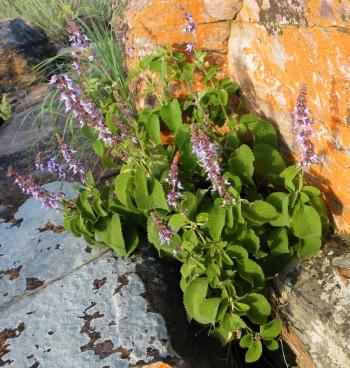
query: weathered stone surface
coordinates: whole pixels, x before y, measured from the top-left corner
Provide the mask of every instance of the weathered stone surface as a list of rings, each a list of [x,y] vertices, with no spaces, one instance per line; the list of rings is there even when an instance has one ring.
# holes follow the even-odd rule
[[[189,1],[181,0],[131,0],[129,3],[125,13],[125,21],[128,27],[126,48],[129,52],[128,66],[131,68],[137,65],[137,61],[141,58],[154,52],[156,45],[166,45],[177,49],[184,50],[189,41],[194,41],[196,47],[200,49],[204,49],[211,52],[218,59],[221,64],[225,64],[227,48],[227,40],[229,36],[230,28],[230,20],[235,17],[242,5],[242,0],[205,1],[203,0]],[[182,32],[186,22],[183,18],[183,12],[188,12],[192,14],[194,20],[197,25],[196,38],[192,40],[191,36]]]
[[[289,265],[276,281],[279,292],[280,314],[287,322],[287,330],[291,330],[299,338],[310,355],[316,367],[321,368],[342,368],[350,366],[350,322],[349,318],[350,298],[350,264],[349,259],[350,253],[349,248],[339,249],[339,245],[329,243],[324,253],[311,261],[302,263],[294,262]],[[284,336],[287,341],[291,341],[291,337],[286,330]],[[293,344],[289,345],[293,348]],[[304,365],[308,367],[312,365]]]
[[[309,180],[322,189],[338,229],[345,232],[350,232],[350,203],[349,188],[346,173],[350,166],[350,129],[349,125],[350,85],[350,1],[328,1],[322,0],[314,1],[246,0],[236,19],[232,24],[229,45],[228,60],[230,75],[241,85],[243,93],[250,109],[277,123],[282,135],[294,153],[299,153],[294,143],[291,116],[301,85],[306,83],[308,90],[308,102],[315,121],[316,134],[314,140],[317,150],[322,161],[320,165],[315,165],[311,171]],[[339,173],[344,173],[344,179],[339,177]]]
[[[16,88],[24,88],[31,84],[35,81],[35,75],[28,68],[32,66],[52,55],[52,49],[45,34],[38,30],[28,25],[19,19],[5,19],[0,21],[0,92],[6,92]]]
[[[61,231],[61,216],[51,210],[44,210],[38,202],[29,198],[16,215],[24,219],[19,227],[11,227],[6,223],[0,223],[0,257],[1,261],[0,280],[0,366],[5,365],[11,367],[105,367],[109,366],[117,368],[128,367],[141,361],[149,362],[162,357],[173,356],[164,320],[159,314],[150,311],[150,306],[143,296],[146,291],[142,282],[135,272],[142,259],[135,256],[132,261],[114,257],[110,250],[91,251],[83,241]],[[45,187],[50,190],[57,190],[59,185],[53,182]],[[67,192],[71,192],[71,186],[64,185],[63,189]]]

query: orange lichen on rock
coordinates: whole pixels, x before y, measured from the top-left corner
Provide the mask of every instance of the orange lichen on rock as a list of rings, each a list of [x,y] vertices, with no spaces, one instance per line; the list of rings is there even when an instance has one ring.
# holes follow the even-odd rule
[[[350,168],[350,50],[350,4],[346,1],[332,6],[324,1],[306,1],[303,6],[299,4],[293,5],[286,1],[270,1],[270,7],[261,7],[259,1],[246,1],[236,21],[232,23],[228,57],[230,76],[241,85],[242,91],[251,110],[263,115],[277,124],[282,136],[291,150],[298,158],[298,148],[294,143],[292,114],[301,85],[306,84],[308,91],[308,104],[315,120],[315,131],[314,142],[321,161],[320,165],[313,166],[310,177],[311,182],[322,189],[338,229],[350,233],[350,187],[347,179]]]

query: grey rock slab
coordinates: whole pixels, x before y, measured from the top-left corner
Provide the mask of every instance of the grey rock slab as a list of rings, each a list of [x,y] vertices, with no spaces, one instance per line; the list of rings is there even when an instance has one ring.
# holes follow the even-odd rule
[[[31,197],[21,206],[16,215],[18,226],[4,222],[0,224],[0,305],[9,302],[17,296],[38,286],[42,283],[47,283],[51,280],[64,275],[84,263],[94,258],[99,252],[87,253],[85,249],[89,250],[85,241],[79,238],[75,238],[66,232],[62,231],[62,215],[53,210],[49,210],[42,207],[40,202]],[[51,191],[63,191],[70,195],[74,192],[71,185],[56,183],[51,183],[43,187]],[[53,229],[46,228],[48,224],[53,225]]]
[[[5,223],[0,223],[0,262],[1,266],[0,287],[1,292],[0,313],[0,339],[5,342],[0,347],[0,366],[19,367],[78,368],[101,367],[125,368],[140,361],[149,362],[156,358],[176,355],[171,348],[164,320],[161,315],[151,312],[147,301],[143,296],[146,291],[144,285],[136,272],[137,265],[143,261],[141,257],[135,257],[131,260],[116,257],[111,251],[105,250],[86,252],[87,243],[64,232],[40,231],[49,221],[57,227],[62,225],[61,215],[54,211],[42,209],[40,203],[31,198],[22,205],[17,214],[17,218],[23,219],[18,228]],[[44,187],[50,190],[58,190],[59,183],[51,183]],[[72,192],[72,185],[64,184],[62,188],[67,193]],[[30,290],[25,290],[28,285],[34,287]],[[13,272],[5,272],[15,268]]]
[[[338,253],[336,258],[333,252],[323,254],[302,263],[294,261],[288,265],[276,280],[276,284],[280,295],[279,300],[281,307],[280,312],[284,320],[288,322],[288,327],[301,341],[310,355],[317,368],[339,368],[350,367],[350,320],[349,316],[350,304],[350,290],[349,273],[339,273],[339,268],[344,269],[349,266],[348,262],[350,255],[348,246],[340,251],[338,244],[333,244],[334,250]],[[326,247],[332,247],[331,241]]]

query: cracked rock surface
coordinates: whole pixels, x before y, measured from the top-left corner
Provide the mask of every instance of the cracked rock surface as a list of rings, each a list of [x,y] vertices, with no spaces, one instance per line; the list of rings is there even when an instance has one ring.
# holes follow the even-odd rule
[[[17,367],[90,367],[119,368],[131,366],[141,361],[148,362],[176,355],[171,348],[163,316],[150,311],[148,303],[144,297],[145,289],[143,282],[135,272],[138,265],[143,261],[141,257],[134,256],[131,260],[121,259],[108,250],[93,251],[80,239],[75,238],[62,230],[62,216],[53,211],[41,208],[40,203],[31,198],[22,205],[16,215],[17,219],[23,219],[17,227],[5,222],[0,222],[0,366]],[[52,183],[45,186],[49,190],[59,190],[59,183]],[[64,184],[62,189],[66,192],[72,192],[72,185]]]

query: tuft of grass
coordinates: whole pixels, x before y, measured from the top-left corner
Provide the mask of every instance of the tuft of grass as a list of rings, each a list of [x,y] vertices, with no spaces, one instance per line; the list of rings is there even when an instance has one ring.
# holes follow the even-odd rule
[[[44,2],[41,0],[1,0],[0,13],[0,18],[12,18],[19,17],[45,31],[51,41],[60,45],[64,45],[67,39],[66,22],[66,18],[88,17],[102,23],[111,19],[112,15],[112,0],[45,0]]]
[[[10,104],[7,99],[5,94],[0,95],[0,123],[3,122],[5,122],[11,117],[12,113],[12,109]]]

